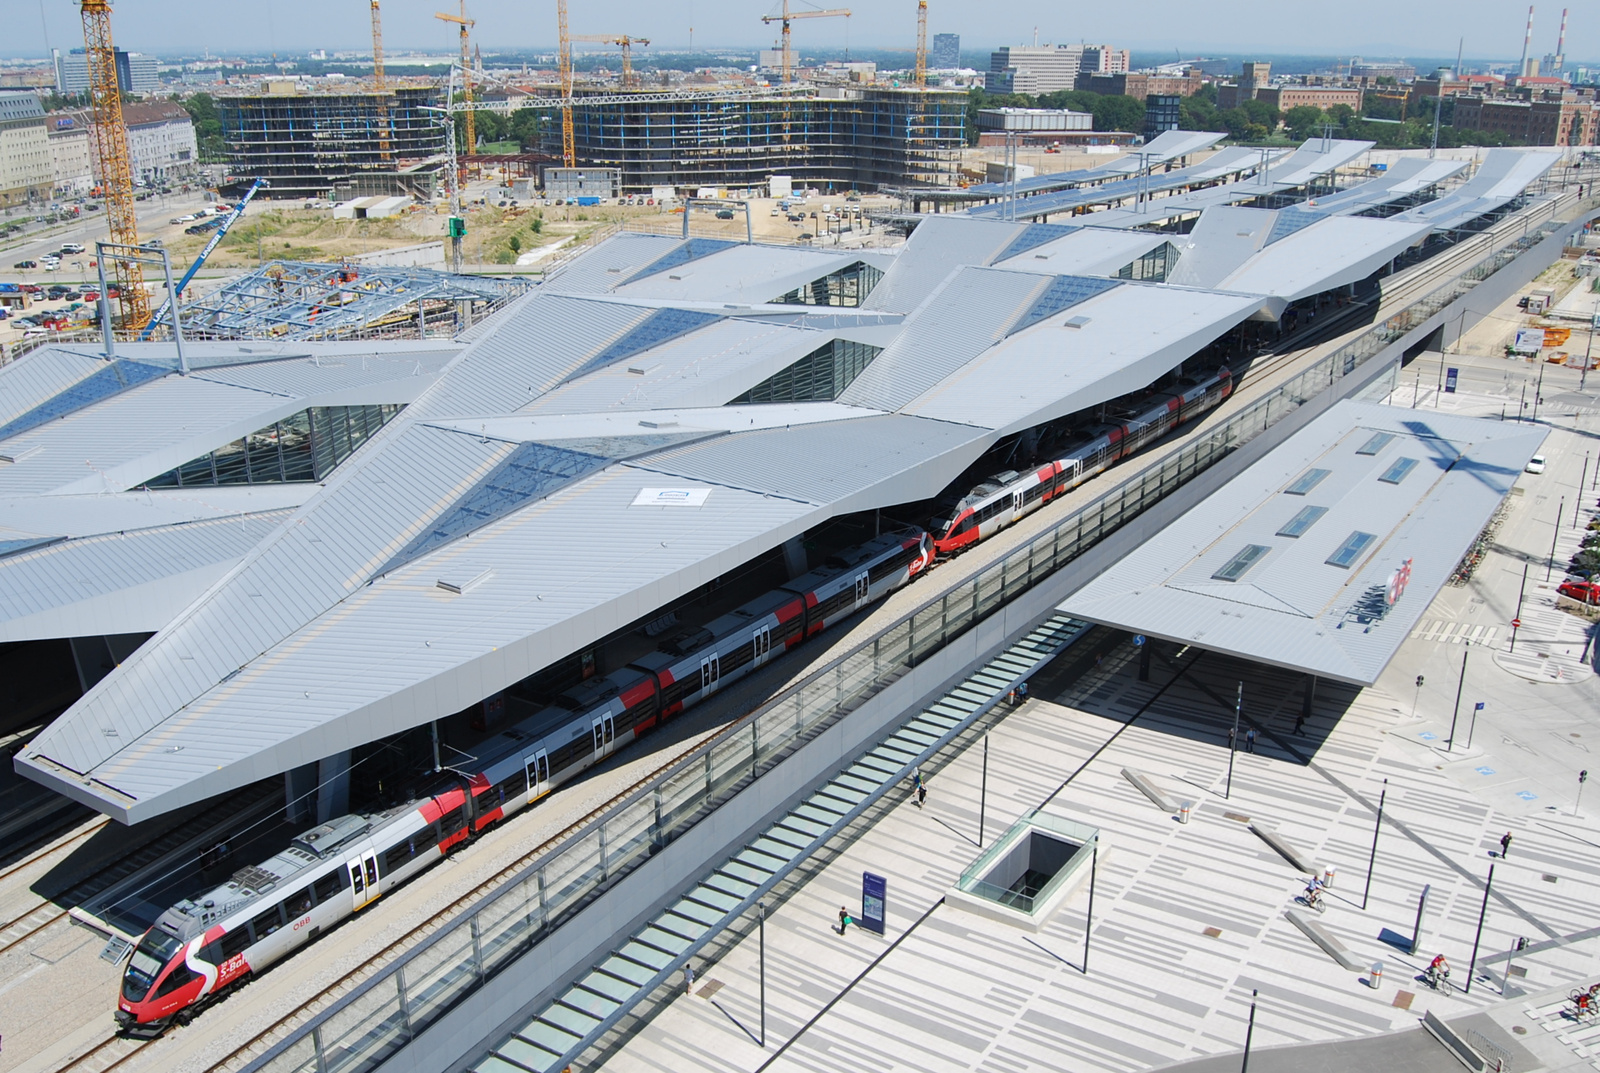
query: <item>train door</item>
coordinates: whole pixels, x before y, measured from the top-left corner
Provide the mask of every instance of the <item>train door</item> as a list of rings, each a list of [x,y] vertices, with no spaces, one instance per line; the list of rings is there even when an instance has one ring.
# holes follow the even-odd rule
[[[528,802],[533,802],[549,791],[549,765],[547,751],[540,749],[526,760],[526,769],[529,791]]]
[[[869,572],[863,571],[854,578],[854,605],[853,610],[858,609],[868,601],[870,587]]]
[[[1025,491],[1013,491],[1011,498],[1012,502],[1013,521],[1019,520],[1022,517],[1024,505]]]
[[[613,751],[615,742],[614,721],[613,715],[609,712],[595,718],[592,725],[594,740],[594,755],[597,760],[608,755]]]
[[[376,855],[376,851],[364,851],[360,854],[348,860],[346,865],[350,878],[354,910],[359,910],[377,898],[380,894]]]
[[[700,692],[703,697],[714,691],[717,687],[720,677],[720,663],[719,654],[714,651],[701,659],[701,681]]]
[[[771,643],[771,628],[767,625],[763,625],[755,630],[752,637],[752,667],[759,667],[767,661],[769,655]]]

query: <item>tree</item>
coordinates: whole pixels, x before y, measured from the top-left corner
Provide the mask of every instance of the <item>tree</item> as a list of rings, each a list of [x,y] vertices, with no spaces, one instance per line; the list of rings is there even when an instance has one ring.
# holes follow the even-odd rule
[[[1343,104],[1335,104],[1327,110],[1328,119],[1341,129],[1347,128],[1356,115],[1355,111],[1350,106]]]
[[[1281,121],[1282,117],[1279,111],[1264,101],[1252,98],[1248,98],[1240,102],[1239,107],[1246,115],[1250,123],[1264,128],[1269,134],[1276,130]]]
[[[521,108],[511,114],[509,126],[509,137],[519,142],[524,151],[535,151],[540,148],[545,127],[550,114],[547,109]]]
[[[209,163],[224,160],[226,153],[222,127],[212,96],[201,91],[180,102],[189,114],[194,125],[198,152],[200,161]]]
[[[1144,102],[1125,95],[1107,95],[1097,97],[1092,108],[1094,131],[1127,131],[1140,134],[1144,127],[1146,108]]]
[[[1325,121],[1325,113],[1320,109],[1307,104],[1289,109],[1284,116],[1284,123],[1291,137],[1298,141],[1312,137]]]

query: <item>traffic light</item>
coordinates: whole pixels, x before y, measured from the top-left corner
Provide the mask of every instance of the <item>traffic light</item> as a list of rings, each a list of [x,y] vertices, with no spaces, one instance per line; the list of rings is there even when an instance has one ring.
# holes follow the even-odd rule
[[[448,220],[448,237],[452,239],[459,239],[465,237],[467,232],[465,221],[463,217],[455,216],[451,216]]]

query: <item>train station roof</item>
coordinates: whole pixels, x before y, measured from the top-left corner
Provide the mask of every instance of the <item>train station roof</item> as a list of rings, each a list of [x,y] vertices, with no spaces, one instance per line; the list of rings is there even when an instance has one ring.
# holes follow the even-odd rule
[[[1061,607],[1071,615],[1145,635],[1362,686],[1374,683],[1541,445],[1545,431],[1521,425],[1346,401],[1337,404],[1072,596]]]
[[[897,253],[794,249],[621,234],[605,241],[453,342],[211,343],[191,348],[192,372],[180,376],[166,343],[120,349],[114,364],[90,346],[45,348],[0,369],[0,631],[8,639],[154,630],[156,634],[17,755],[19,771],[126,822],[142,820],[465,709],[838,515],[935,498],[1006,435],[1146,387],[1240,322],[1286,300],[1251,262],[1275,246],[1221,258],[1229,287],[1136,281],[1125,270],[1152,249],[1148,240],[1089,228],[938,217],[925,220]],[[1395,235],[1358,243],[1322,223],[1293,230],[1296,290],[1346,278]],[[1198,230],[1176,260],[1207,264],[1206,246],[1232,237]],[[658,506],[644,492],[693,489],[698,506]],[[864,302],[822,284],[854,271]],[[828,305],[797,303],[797,289]]]

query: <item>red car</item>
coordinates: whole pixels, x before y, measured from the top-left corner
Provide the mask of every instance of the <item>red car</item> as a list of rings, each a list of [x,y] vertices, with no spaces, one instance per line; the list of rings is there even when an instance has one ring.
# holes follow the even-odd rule
[[[1558,586],[1558,593],[1587,604],[1600,605],[1600,583],[1589,581],[1568,581]]]

